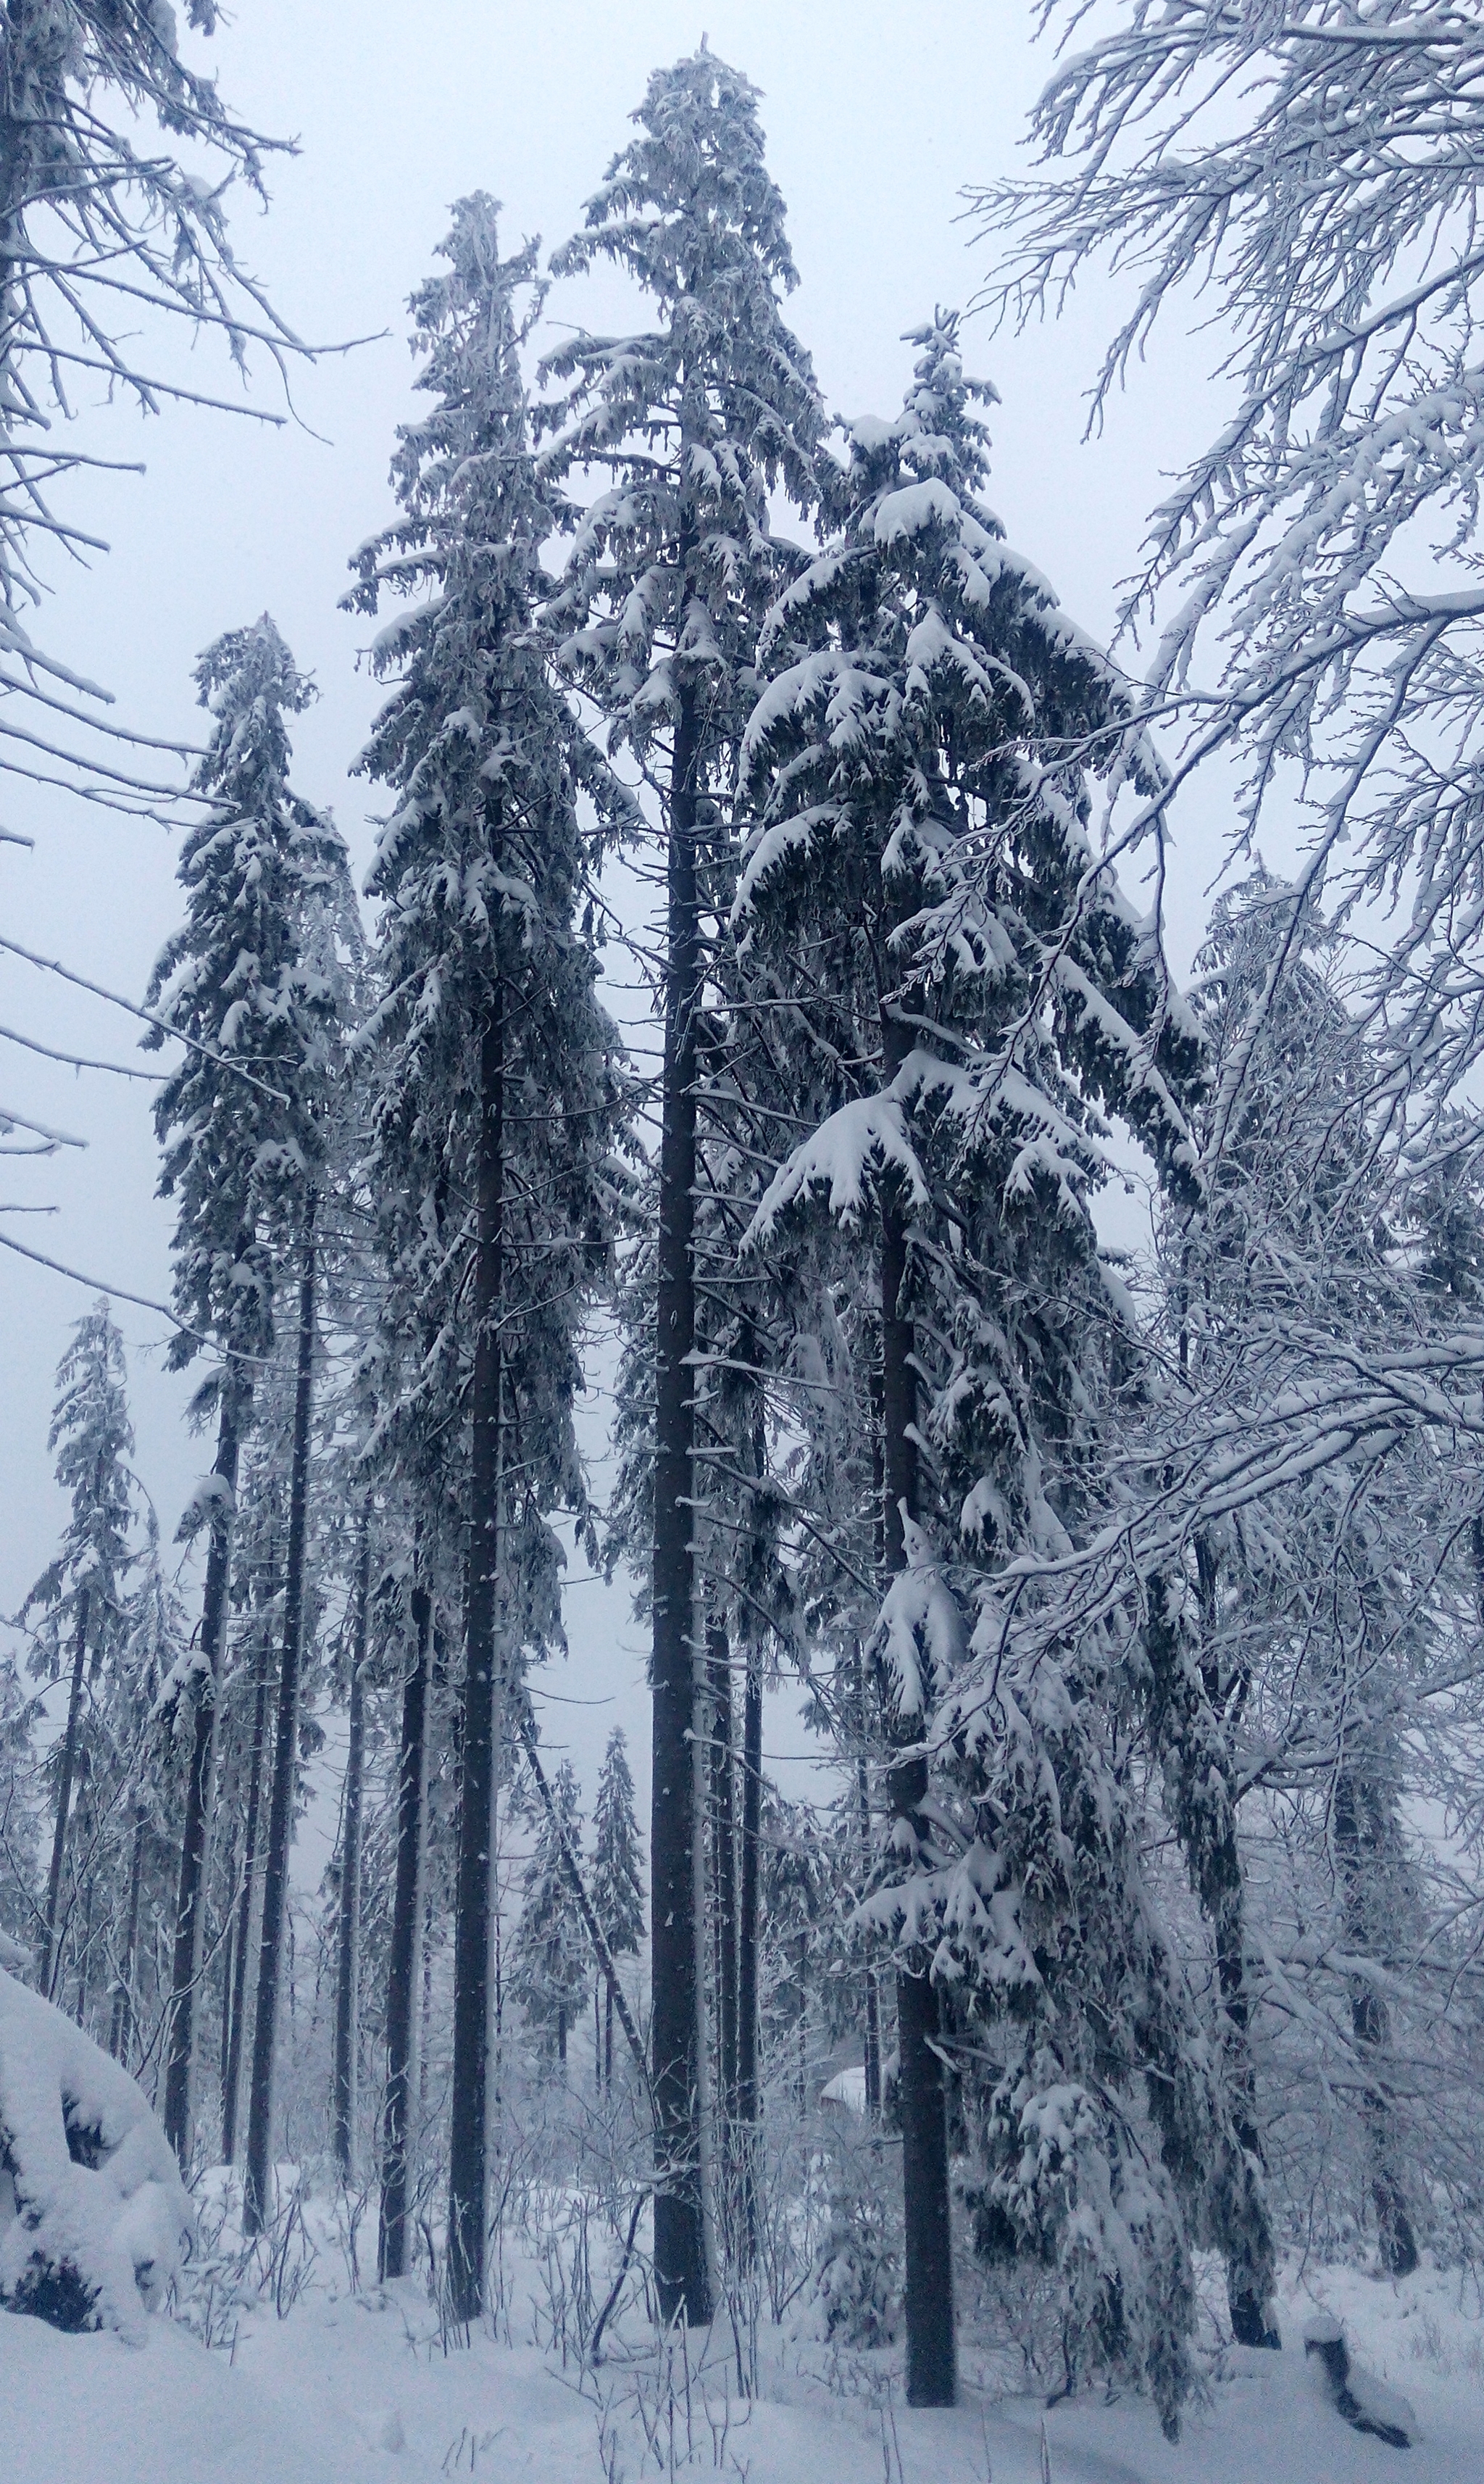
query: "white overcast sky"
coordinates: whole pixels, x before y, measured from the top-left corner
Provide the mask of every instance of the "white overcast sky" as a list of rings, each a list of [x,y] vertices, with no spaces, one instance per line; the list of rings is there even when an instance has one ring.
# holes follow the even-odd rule
[[[196,411],[146,420],[125,406],[85,425],[100,450],[148,462],[148,473],[74,492],[72,506],[113,548],[92,572],[58,573],[43,641],[116,692],[121,718],[148,732],[195,734],[189,668],[218,633],[269,609],[323,694],[296,735],[299,790],[335,809],[364,870],[375,791],[347,775],[376,701],[356,656],[368,629],[337,611],[350,552],[391,514],[386,475],[395,424],[413,410],[405,297],[429,270],[454,198],[479,186],[504,202],[504,239],[564,240],[625,134],[651,68],[709,41],[764,91],[763,115],[802,283],[789,310],[833,406],[848,414],[895,411],[909,368],[902,331],[972,295],[986,255],[960,219],[961,185],[1012,169],[1047,56],[1031,42],[1027,0],[703,0],[694,8],[655,0],[423,0],[414,9],[374,0],[242,0],[233,24],[202,50],[235,111],[302,149],[271,167],[272,211],[237,208],[234,244],[301,336],[326,341],[386,330],[386,338],[295,374],[296,425],[281,429]],[[1098,284],[1060,322],[1018,340],[967,331],[967,361],[998,384],[993,497],[1012,542],[1038,563],[1085,625],[1104,635],[1162,475],[1216,425],[1209,339],[1166,338],[1094,443],[1083,446],[1084,393],[1113,311]],[[146,1089],[55,1071],[0,1043],[0,1097],[88,1139],[88,1151],[7,1169],[5,1198],[56,1202],[59,1215],[10,1219],[8,1229],[86,1272],[155,1299],[168,1293],[169,1209],[152,1198],[156,1163]],[[34,855],[0,847],[0,916],[15,937],[136,998],[178,909],[173,845],[160,829],[2,790],[5,822],[37,837]],[[55,1364],[87,1294],[1,1252],[0,1612],[11,1611],[50,1554],[62,1511],[45,1444]],[[551,1689],[610,1704],[548,1713],[549,1739],[570,1742],[590,1799],[603,1736],[621,1714],[643,1765],[642,1652],[624,1591],[574,1590],[571,1662]],[[179,1419],[189,1384],[162,1373],[159,1319],[122,1304],[140,1462],[168,1535],[207,1451]],[[87,1052],[131,1057],[131,1021],[0,958],[0,1021]],[[1220,854],[1222,809],[1213,788],[1177,814],[1176,959],[1187,960]],[[185,357],[155,338],[140,345],[205,390],[232,387],[209,339]],[[616,306],[580,281],[553,291],[550,321],[604,327]],[[283,402],[265,367],[249,401],[277,410]],[[796,1744],[785,1706],[770,1740]]]

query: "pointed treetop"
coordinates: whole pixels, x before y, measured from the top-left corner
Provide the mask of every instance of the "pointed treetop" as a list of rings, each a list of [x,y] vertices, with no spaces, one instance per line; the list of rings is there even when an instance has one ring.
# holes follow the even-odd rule
[[[737,310],[743,317],[762,273],[769,300],[774,285],[791,291],[798,281],[786,236],[784,201],[765,166],[766,144],[758,114],[760,91],[703,45],[697,53],[652,73],[644,100],[632,116],[642,134],[612,159],[604,183],[585,204],[585,232],[575,237],[552,260],[556,276],[587,269],[600,255],[619,261],[665,304],[677,304],[686,293],[698,293],[725,268],[737,288]]]

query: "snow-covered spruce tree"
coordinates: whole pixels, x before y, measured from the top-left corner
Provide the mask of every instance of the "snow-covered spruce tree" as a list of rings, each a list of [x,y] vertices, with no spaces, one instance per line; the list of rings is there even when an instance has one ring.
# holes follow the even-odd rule
[[[711,2311],[701,2159],[698,1989],[704,1948],[695,1906],[698,1816],[691,1771],[700,1658],[692,1643],[695,1278],[693,1225],[707,922],[729,903],[733,759],[750,699],[758,621],[796,560],[772,536],[769,496],[779,488],[803,507],[812,504],[822,412],[808,359],[780,317],[779,293],[795,284],[780,195],[766,170],[756,90],[704,48],[651,78],[634,138],[587,206],[585,229],[552,262],[561,276],[609,260],[656,304],[656,326],[626,338],[577,337],[545,366],[567,390],[551,414],[550,472],[605,471],[610,481],[585,513],[547,618],[561,636],[563,660],[608,717],[611,739],[633,749],[661,804],[666,880],[658,1225],[653,1570],[652,2055],[657,2110],[656,2272],[662,2318],[705,2322]]]
[[[555,2059],[565,2072],[569,2032],[580,2020],[592,1969],[591,1949],[571,1888],[561,1850],[561,1836],[574,1857],[581,1851],[580,1791],[570,1761],[561,1761],[551,1782],[554,1822],[544,1807],[535,1808],[537,1837],[523,1876],[523,1904],[511,1950],[510,1990],[524,2010],[544,2059]]]
[[[153,1107],[163,1152],[160,1195],[176,1200],[173,1292],[179,1327],[169,1355],[176,1369],[209,1347],[221,1364],[197,1396],[197,1412],[218,1416],[217,1458],[197,1498],[210,1529],[199,1647],[193,1671],[194,1731],[181,1836],[174,1977],[165,2051],[167,2135],[183,2162],[189,2158],[193,2038],[203,1929],[202,1896],[213,1791],[214,1741],[238,1457],[256,1376],[274,1346],[273,1290],[296,1241],[302,1257],[316,1150],[316,1112],[333,1004],[318,967],[306,967],[300,949],[309,900],[344,865],[342,846],[327,819],[289,792],[286,716],[302,711],[312,693],[268,615],[213,642],[196,667],[200,698],[212,716],[209,742],[193,783],[211,807],[184,840],[177,874],[187,894],[186,923],[164,944],[146,995],[158,1019],[187,1046]]]
[[[57,1369],[58,1396],[48,1436],[48,1447],[57,1451],[56,1482],[71,1495],[71,1513],[56,1555],[29,1592],[17,1618],[40,1612],[32,1671],[51,1682],[68,1675],[68,1698],[63,1729],[56,1747],[54,1825],[41,1928],[39,1989],[49,2000],[61,1989],[62,1901],[74,1787],[79,1768],[98,1762],[102,1752],[87,1747],[83,1700],[90,1682],[102,1699],[114,1687],[105,1679],[121,1654],[133,1514],[129,1460],[135,1445],[126,1404],[123,1346],[106,1298],[101,1298],[80,1321]]]
[[[174,1878],[176,1755],[171,1718],[162,1713],[167,1687],[186,1653],[191,1630],[185,1606],[163,1561],[156,1512],[148,1506],[146,1540],[137,1556],[138,1576],[126,1603],[124,1643],[119,1673],[120,1724],[116,1736],[125,1773],[123,1823],[127,1831],[126,1862],[113,1899],[117,1909],[110,1971],[112,1989],[107,2050],[128,2069],[140,2029],[148,2028],[165,1997],[151,1971],[155,1929],[166,1917]]]
[[[1045,0],[1036,14],[1069,37],[1032,115],[1038,170],[980,193],[985,228],[1000,252],[990,298],[1025,320],[1097,269],[1128,279],[1127,312],[1104,355],[1096,394],[1103,402],[1142,357],[1152,331],[1199,308],[1202,334],[1221,338],[1216,377],[1227,410],[1156,509],[1124,611],[1159,631],[1150,682],[1164,706],[1185,706],[1191,733],[1182,767],[1225,745],[1245,765],[1244,833],[1269,799],[1308,796],[1310,837],[1297,888],[1338,913],[1356,902],[1395,903],[1394,931],[1378,942],[1364,981],[1372,1078],[1413,1118],[1467,1078],[1479,1050],[1478,827],[1484,801],[1484,700],[1475,652],[1484,590],[1476,572],[1482,282],[1475,238],[1484,116],[1484,27],[1471,8],[1324,0],[1232,6],[1230,0],[1123,0],[1089,24],[1079,0]]]
[[[993,392],[964,379],[953,315],[917,332],[915,374],[900,418],[853,424],[845,525],[769,616],[763,653],[774,669],[746,731],[745,762],[763,806],[737,899],[736,921],[775,1041],[796,1068],[796,1105],[820,1122],[774,1177],[752,1228],[760,1243],[812,1197],[858,1237],[869,1207],[879,1220],[874,1260],[879,1291],[883,1552],[891,1582],[874,1643],[886,1723],[902,1753],[889,1781],[904,1937],[897,2003],[905,2182],[908,2400],[946,2403],[955,2390],[946,2141],[935,1970],[996,2013],[1001,1962],[992,1940],[934,1938],[939,1896],[955,1913],[926,1803],[933,1707],[951,1688],[962,1640],[925,1525],[933,1524],[943,1554],[995,1569],[1026,1549],[1066,1545],[1075,1513],[1089,1418],[1122,1315],[1099,1262],[1087,1199],[1105,1170],[1099,1111],[1115,1112],[1169,1173],[1187,1178],[1193,1157],[1178,1093],[1196,1077],[1200,1047],[1167,988],[1154,926],[1136,915],[1087,833],[1092,775],[1159,791],[1157,763],[1129,726],[1134,698],[1120,675],[1066,616],[984,503],[987,434],[975,407]],[[969,1803],[987,1786],[990,1754],[976,1739],[958,1756]],[[1172,2238],[1172,2320],[1186,2324],[1188,2286]],[[971,1841],[963,1886],[990,1855]]]
[[[479,193],[460,202],[444,252],[449,267],[413,296],[415,337],[433,411],[402,430],[391,474],[403,514],[357,555],[352,608],[374,612],[387,592],[423,596],[378,637],[372,662],[396,682],[361,767],[396,793],[368,883],[383,904],[378,963],[385,995],[368,1027],[376,1096],[373,1164],[391,1266],[391,1319],[418,1341],[399,1399],[382,1417],[383,1447],[467,1527],[450,2175],[450,2288],[459,2318],[477,2317],[484,2290],[484,2157],[491,1797],[504,1672],[522,1647],[559,1639],[551,1510],[586,1508],[570,1413],[580,1378],[576,1344],[588,1292],[601,1274],[622,1180],[612,1152],[623,1114],[613,1029],[596,1001],[593,946],[580,925],[590,854],[576,805],[585,792],[606,819],[631,808],[553,680],[531,608],[544,583],[539,551],[558,521],[555,498],[532,467],[519,351],[539,300],[533,249],[500,259],[494,201]]]
[[[615,1727],[608,1739],[600,1774],[594,1811],[594,1850],[590,1889],[591,1901],[613,1959],[638,1955],[644,1933],[644,1898],[641,1839],[634,1807],[634,1788],[627,1755],[627,1739],[622,1727]],[[610,1988],[607,1988],[601,2075],[604,2085],[612,2085],[613,2001]]]

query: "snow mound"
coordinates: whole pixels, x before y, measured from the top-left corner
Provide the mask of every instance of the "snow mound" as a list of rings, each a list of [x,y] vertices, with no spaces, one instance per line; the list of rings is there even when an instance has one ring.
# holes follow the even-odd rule
[[[109,2327],[137,2343],[144,2336],[144,2313],[156,2308],[175,2274],[195,2221],[171,2150],[144,2096],[132,2079],[63,2013],[0,1968],[0,2303],[72,2331]]]
[[[1342,2326],[1330,2312],[1320,2312],[1305,2323],[1304,2339],[1306,2358],[1313,2358],[1320,2372],[1325,2391],[1340,2416],[1359,2432],[1372,2434],[1392,2447],[1409,2448],[1418,2434],[1415,2411],[1405,2397],[1351,2358]]]

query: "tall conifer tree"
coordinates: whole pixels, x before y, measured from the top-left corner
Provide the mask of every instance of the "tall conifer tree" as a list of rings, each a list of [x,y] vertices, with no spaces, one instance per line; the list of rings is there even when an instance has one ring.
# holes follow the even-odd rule
[[[122,1342],[105,1298],[79,1321],[57,1371],[58,1395],[47,1444],[58,1451],[56,1481],[71,1494],[71,1514],[56,1556],[26,1597],[19,1618],[39,1607],[41,1617],[32,1670],[53,1681],[67,1671],[69,1694],[56,1759],[54,1822],[44,1905],[40,1989],[53,1999],[60,1982],[62,1899],[74,1789],[81,1762],[86,1767],[84,1698],[90,1679],[95,1686],[121,1653],[132,1519],[130,1479],[126,1464],[135,1447],[127,1411]]]
[[[213,1793],[215,1732],[239,1454],[257,1374],[274,1347],[273,1289],[296,1228],[306,1172],[314,1157],[313,1091],[325,1045],[325,999],[317,973],[305,972],[300,944],[308,893],[334,862],[338,843],[323,817],[289,794],[286,716],[302,711],[312,694],[269,616],[219,639],[202,656],[195,677],[213,724],[194,783],[211,807],[184,840],[177,875],[187,894],[187,920],[164,946],[147,993],[157,1017],[188,1045],[182,1064],[169,1074],[153,1108],[163,1153],[160,1195],[176,1200],[173,1299],[182,1326],[169,1349],[172,1367],[183,1368],[207,1345],[222,1357],[220,1369],[198,1395],[198,1409],[218,1415],[217,1458],[197,1502],[210,1526],[180,1856],[173,1982],[165,2048],[165,2131],[183,2163],[190,2156],[191,2069],[203,1929],[202,1889]]]
[[[612,1148],[622,1112],[611,1026],[594,999],[595,957],[579,925],[590,859],[576,807],[585,790],[607,817],[630,806],[553,683],[531,608],[544,583],[539,553],[558,515],[531,462],[519,350],[539,297],[533,249],[499,258],[495,202],[479,193],[459,202],[444,252],[449,269],[414,295],[415,338],[434,410],[402,431],[391,472],[403,515],[357,555],[352,608],[373,612],[387,591],[427,598],[382,632],[372,661],[397,680],[362,766],[396,793],[368,884],[384,905],[379,961],[387,996],[373,1017],[377,1180],[384,1196],[395,1318],[419,1335],[416,1364],[381,1434],[414,1477],[437,1458],[467,1529],[450,2165],[450,2284],[459,2318],[482,2308],[491,1818],[500,1689],[499,1609],[517,1646],[560,1635],[553,1593],[558,1554],[544,1513],[585,1505],[570,1414],[579,1380],[576,1342],[588,1287],[601,1273],[615,1200]],[[501,1488],[507,1439],[520,1484]]]
[[[627,1739],[621,1726],[609,1735],[600,1774],[594,1812],[595,1842],[590,1896],[612,1958],[637,1956],[644,1932],[644,1896],[640,1834],[634,1807],[634,1788],[627,1753]],[[604,2084],[611,2084],[613,2012],[612,1990],[606,1986],[602,2073]]]
[[[580,335],[545,366],[567,390],[555,409],[548,471],[606,470],[611,482],[585,513],[549,615],[570,666],[660,789],[664,832],[663,1057],[660,1095],[653,1577],[652,2052],[657,2112],[656,2270],[662,2318],[705,2322],[713,2308],[702,2177],[699,2005],[704,1948],[697,1916],[699,1819],[692,1754],[703,1653],[695,1643],[693,1349],[696,1337],[694,1215],[708,930],[729,903],[734,757],[750,698],[758,622],[796,560],[772,535],[769,496],[779,487],[803,507],[813,504],[822,412],[808,358],[780,317],[779,294],[796,284],[780,195],[766,169],[756,89],[704,48],[654,76],[634,119],[638,131],[587,206],[585,228],[552,262],[563,276],[607,260],[637,284],[657,307],[655,328],[624,338]]]
[[[1156,791],[1151,756],[1124,739],[1131,696],[984,504],[987,436],[977,407],[994,392],[965,379],[951,313],[917,332],[914,378],[898,419],[854,423],[842,531],[773,610],[763,645],[775,672],[747,727],[746,761],[766,809],[749,848],[736,911],[754,987],[796,1071],[795,1107],[821,1119],[773,1181],[753,1228],[766,1237],[794,1203],[818,1196],[849,1228],[876,1216],[883,1556],[890,1582],[875,1642],[884,1717],[900,1753],[888,1780],[904,1941],[897,2007],[906,2215],[907,2390],[912,2404],[950,2403],[955,2388],[947,2161],[932,1918],[913,1881],[935,1871],[925,1739],[965,1643],[937,1550],[995,1566],[1024,1546],[1066,1539],[1049,1461],[1071,1447],[1088,1387],[1079,1364],[1111,1316],[1085,1198],[1102,1173],[1097,1106],[1116,1109],[1166,1167],[1189,1167],[1193,1151],[1173,1086],[1195,1071],[1200,1047],[1169,1002],[1151,940],[1089,844],[1087,770],[1129,767]]]

